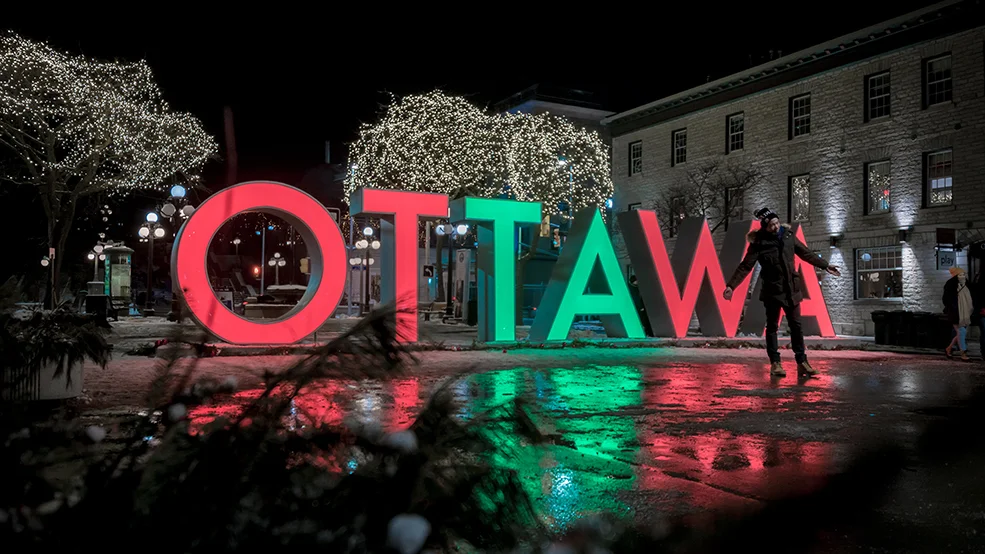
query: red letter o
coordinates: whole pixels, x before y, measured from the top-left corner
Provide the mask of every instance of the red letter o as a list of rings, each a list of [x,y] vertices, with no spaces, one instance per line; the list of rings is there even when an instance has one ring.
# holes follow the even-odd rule
[[[346,266],[337,262],[346,258],[346,249],[339,227],[326,209],[307,193],[285,184],[269,182],[246,182],[223,190],[208,198],[185,223],[174,243],[172,259],[172,273],[195,320],[222,340],[234,344],[292,344],[313,333],[333,314],[343,293],[346,275]],[[243,211],[260,211],[278,216],[290,223],[304,240],[311,262],[308,288],[296,307],[282,317],[265,322],[250,321],[228,310],[218,299],[211,287],[207,270],[208,248],[213,236],[226,221]]]

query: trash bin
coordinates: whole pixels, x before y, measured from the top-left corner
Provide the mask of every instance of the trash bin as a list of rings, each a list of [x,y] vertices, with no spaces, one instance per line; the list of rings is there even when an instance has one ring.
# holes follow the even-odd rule
[[[872,312],[871,316],[874,323],[875,329],[874,336],[876,344],[883,345],[889,344],[890,337],[889,334],[889,312],[884,310],[877,310]]]
[[[88,314],[99,314],[104,317],[108,317],[108,297],[100,294],[101,295],[87,295],[85,301],[85,312]]]
[[[896,330],[897,336],[895,345],[905,347],[915,347],[914,312],[901,311],[899,317],[899,322]]]
[[[920,348],[934,348],[935,341],[934,336],[934,329],[936,321],[936,316],[928,312],[913,312],[911,321],[912,329],[913,346]]]
[[[900,311],[892,311],[887,313],[887,321],[888,345],[899,345],[900,334],[899,331],[902,325],[903,315],[906,312]]]

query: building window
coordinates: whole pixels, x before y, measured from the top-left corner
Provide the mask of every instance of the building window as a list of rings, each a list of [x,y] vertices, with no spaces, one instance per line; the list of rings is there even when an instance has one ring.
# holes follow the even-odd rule
[[[686,162],[687,154],[687,132],[685,128],[680,130],[677,130],[672,133],[672,165],[675,165]]]
[[[898,246],[856,249],[856,299],[899,298],[903,297],[903,277],[902,248]]]
[[[890,92],[890,74],[888,71],[883,73],[878,74],[867,77],[865,90],[866,98],[866,121],[890,116],[890,107],[891,103]]]
[[[930,59],[925,61],[923,74],[924,88],[924,107],[952,101],[952,85],[951,56],[948,54]]]
[[[636,141],[629,144],[629,172],[630,176],[636,175],[642,173],[642,159],[643,155],[642,146],[642,141]]]
[[[890,174],[891,168],[889,161],[867,163],[865,167],[866,178],[865,182],[866,194],[865,214],[877,214],[888,213],[891,209],[891,178]]]
[[[803,95],[791,98],[789,108],[790,130],[789,134],[791,138],[802,136],[810,133],[811,119],[811,98],[810,93]]]
[[[791,222],[799,222],[808,221],[810,216],[810,174],[789,177],[789,210]]]
[[[744,188],[740,187],[728,187],[725,191],[725,208],[727,211],[727,216],[724,220],[724,226],[727,231],[731,220],[738,220],[742,218],[744,203]]]
[[[739,113],[728,116],[727,121],[727,153],[733,152],[744,148],[744,113]]]
[[[929,206],[935,206],[951,204],[952,200],[952,151],[950,149],[929,153],[926,160],[927,187],[926,196]]]

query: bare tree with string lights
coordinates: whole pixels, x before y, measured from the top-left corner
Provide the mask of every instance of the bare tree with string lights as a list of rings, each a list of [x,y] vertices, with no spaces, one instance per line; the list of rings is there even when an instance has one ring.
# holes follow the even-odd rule
[[[612,193],[608,148],[598,134],[578,127],[565,118],[548,114],[490,114],[461,98],[435,91],[425,94],[407,96],[386,106],[377,123],[363,125],[358,139],[350,147],[349,159],[350,171],[345,183],[346,198],[361,186],[448,194],[452,198],[472,196],[542,202],[545,217],[556,215],[567,218],[584,207],[602,207]],[[536,230],[531,233],[531,244],[518,257],[517,274],[519,284],[526,264],[537,252],[542,233]],[[440,253],[442,239],[451,240],[439,234],[437,247]],[[439,254],[437,274],[443,272]],[[439,278],[439,298],[442,294],[442,284]],[[522,287],[518,287],[518,298],[522,298]]]
[[[38,195],[47,217],[47,242],[56,255],[51,262],[51,286],[48,296],[52,305],[57,302],[57,284],[64,248],[81,201],[94,194],[119,195],[138,189],[167,190],[176,183],[194,184],[204,163],[218,152],[218,145],[193,115],[173,111],[163,99],[149,66],[143,61],[133,63],[105,62],[60,52],[50,46],[13,35],[0,36],[0,144],[10,149],[20,163],[6,171],[2,178],[13,185],[31,187]]]

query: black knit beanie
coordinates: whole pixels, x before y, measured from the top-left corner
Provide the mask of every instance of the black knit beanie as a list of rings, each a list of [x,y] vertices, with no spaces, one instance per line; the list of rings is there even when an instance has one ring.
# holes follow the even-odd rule
[[[765,228],[769,223],[770,220],[775,218],[779,220],[779,216],[773,211],[769,208],[762,208],[755,213],[755,215],[760,221],[761,227]]]

